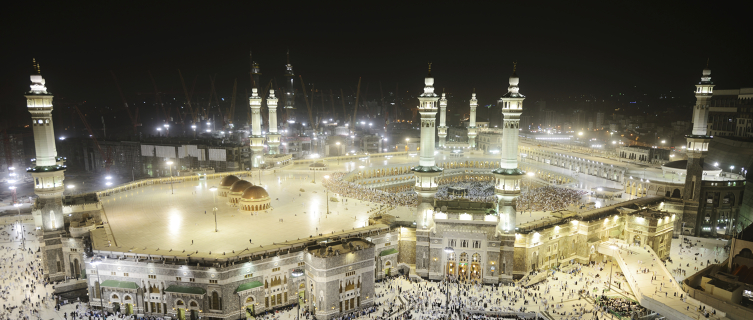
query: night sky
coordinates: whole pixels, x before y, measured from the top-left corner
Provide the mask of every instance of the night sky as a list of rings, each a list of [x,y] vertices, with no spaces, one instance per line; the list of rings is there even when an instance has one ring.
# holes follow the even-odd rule
[[[217,74],[217,89],[222,97],[229,94],[234,77],[239,79],[239,87],[248,86],[249,49],[263,70],[262,83],[275,76],[282,83],[286,52],[289,48],[296,74],[319,88],[354,91],[359,77],[371,85],[369,99],[378,99],[380,80],[385,92],[393,91],[398,82],[403,94],[420,94],[428,60],[432,62],[438,93],[443,88],[465,98],[476,87],[480,105],[493,103],[505,92],[513,61],[518,61],[521,92],[534,101],[579,95],[606,96],[632,89],[654,95],[676,91],[692,101],[693,84],[698,81],[708,57],[716,89],[753,87],[753,45],[749,15],[751,2],[696,2],[621,2],[603,1],[592,4],[564,1],[547,4],[525,1],[467,2],[361,2],[331,3],[307,0],[303,5],[290,1],[254,1],[237,4],[173,2],[165,4],[126,2],[98,2],[92,5],[77,5],[73,2],[38,3],[17,2],[16,7],[6,7],[2,21],[3,45],[0,75],[0,102],[6,122],[28,121],[23,94],[28,88],[32,56],[39,62],[49,90],[59,98],[100,106],[118,106],[121,102],[109,72],[114,70],[128,99],[135,102],[138,92],[154,92],[146,70],[151,70],[162,91],[179,91],[180,85],[176,69],[180,68],[189,82],[198,75],[197,92],[208,89],[208,76]]]

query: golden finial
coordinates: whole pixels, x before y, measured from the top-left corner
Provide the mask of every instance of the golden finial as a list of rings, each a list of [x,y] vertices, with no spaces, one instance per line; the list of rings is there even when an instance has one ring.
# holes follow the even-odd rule
[[[517,61],[515,61],[514,64],[513,72],[515,73],[516,71]]]
[[[430,62],[428,62],[428,76],[431,76],[431,67],[432,63]]]
[[[710,58],[707,58],[707,62],[706,69],[708,69],[709,62]]]

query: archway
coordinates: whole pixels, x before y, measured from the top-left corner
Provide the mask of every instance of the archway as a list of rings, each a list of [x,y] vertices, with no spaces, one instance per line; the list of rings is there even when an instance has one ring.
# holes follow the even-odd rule
[[[471,263],[470,278],[472,280],[479,280],[482,278],[481,259],[480,255],[478,253],[474,253],[472,257]]]
[[[678,189],[674,189],[671,196],[673,198],[681,198],[680,190]]]
[[[389,260],[385,262],[384,268],[385,276],[390,276],[391,274],[391,269],[392,265],[390,261]]]
[[[641,237],[639,235],[635,235],[633,239],[634,244],[638,246],[642,245],[641,244]]]
[[[244,308],[246,315],[246,319],[253,319],[255,318],[255,314],[254,309],[255,301],[253,297],[249,296],[245,299]]]

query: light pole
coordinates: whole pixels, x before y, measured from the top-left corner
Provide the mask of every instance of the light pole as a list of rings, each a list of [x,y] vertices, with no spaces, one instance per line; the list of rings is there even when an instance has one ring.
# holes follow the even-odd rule
[[[21,206],[23,205],[19,203],[16,203],[12,205],[17,208],[19,220],[20,220],[20,206]]]
[[[609,291],[611,291],[612,281],[612,269],[614,262],[614,260],[610,265],[610,270],[609,287]],[[613,250],[613,254],[612,258],[616,260],[616,258],[614,258],[615,250],[617,247],[613,245],[609,247]]]
[[[216,211],[217,213],[216,200],[216,195],[217,187],[215,186],[213,186],[208,189],[212,192],[213,196],[213,203],[214,203],[213,207],[213,211],[215,223],[215,232],[218,232],[217,225],[217,216]]]
[[[326,213],[328,214],[330,213],[329,208],[329,200],[328,193],[328,189],[325,185],[326,197],[325,195],[326,207]],[[325,179],[329,179],[329,175],[325,175],[324,177]]]
[[[90,262],[93,266],[95,266],[97,277],[98,289],[97,291],[99,296],[100,302],[100,307],[103,315],[104,314],[103,299],[102,297],[101,282],[98,270],[98,266],[102,261],[102,259],[98,257],[94,257]]]
[[[338,151],[338,166],[340,163],[340,157],[342,156],[340,147],[341,143],[340,142],[336,142],[337,147]]]
[[[170,178],[171,190],[171,194],[174,194],[173,184],[172,177],[172,166],[173,162],[172,161],[168,161],[165,163],[169,166]]]

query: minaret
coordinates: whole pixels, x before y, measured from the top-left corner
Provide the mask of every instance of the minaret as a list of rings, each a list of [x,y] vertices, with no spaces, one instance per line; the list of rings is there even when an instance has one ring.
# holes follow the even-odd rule
[[[261,165],[264,159],[263,151],[265,139],[261,132],[261,116],[260,112],[261,104],[261,98],[258,94],[258,88],[252,88],[252,94],[249,98],[249,104],[251,109],[252,119],[252,130],[250,139],[251,143],[252,157],[252,164],[253,168],[259,168]]]
[[[440,111],[440,123],[438,129],[439,142],[438,144],[439,148],[444,148],[446,140],[447,132],[446,120],[446,116],[447,102],[446,95],[443,91],[440,101],[439,99]]]
[[[32,208],[36,226],[44,231],[42,248],[43,254],[44,272],[53,280],[65,279],[65,261],[60,243],[64,226],[64,221],[62,203],[62,197],[64,190],[64,174],[65,170],[64,159],[57,156],[56,149],[52,115],[53,107],[52,102],[53,96],[46,90],[44,77],[42,78],[39,65],[34,61],[34,74],[30,75],[31,83],[31,90],[25,95],[28,109],[31,114],[36,156],[35,166],[27,170],[32,176],[34,180],[34,192],[38,197]]]
[[[521,179],[525,173],[517,166],[519,119],[522,112],[522,103],[525,97],[519,93],[518,83],[519,79],[516,73],[516,64],[514,64],[513,74],[509,77],[509,91],[500,98],[504,119],[500,168],[493,170],[495,181],[495,194],[498,200],[497,209],[499,220],[497,228],[502,238],[502,243],[511,246],[515,240],[516,201],[520,194],[520,185]],[[503,282],[512,282],[513,266],[514,257],[512,247],[507,250],[503,247],[500,255],[499,270]],[[511,263],[502,263],[507,261]]]
[[[475,139],[477,135],[476,120],[476,109],[478,104],[476,99],[475,88],[473,94],[472,92],[472,97],[470,101],[470,111],[468,131],[468,141],[470,149],[476,149],[476,143]]]
[[[686,173],[685,190],[683,194],[684,206],[682,221],[685,223],[685,227],[694,228],[696,237],[701,234],[701,228],[705,215],[698,214],[703,172],[704,159],[708,152],[708,147],[712,137],[707,135],[707,131],[709,108],[709,104],[713,94],[713,89],[714,85],[711,81],[711,70],[707,67],[703,70],[701,80],[696,86],[695,94],[696,98],[696,103],[693,110],[693,127],[691,135],[686,135],[687,144],[686,151],[688,159]],[[715,228],[711,228],[711,232],[715,232]]]
[[[286,72],[285,74],[287,86],[286,91],[285,104],[284,108],[286,112],[286,117],[288,121],[295,120],[295,100],[294,77],[293,67],[290,62],[289,55],[289,51],[288,49],[287,56]]]
[[[420,104],[418,108],[421,118],[420,164],[412,169],[416,177],[415,190],[420,198],[416,214],[417,236],[423,238],[424,233],[428,238],[428,231],[434,224],[433,220],[434,196],[437,190],[436,178],[442,173],[442,169],[436,166],[434,154],[435,146],[435,127],[438,97],[434,92],[434,79],[431,75],[431,63],[429,63],[429,72],[425,80],[424,92],[418,97]],[[435,253],[429,253],[429,243],[424,241],[418,241],[416,251],[417,267],[416,271],[419,275],[428,277],[430,266],[432,270],[440,270],[440,262],[429,259]]]
[[[271,154],[279,154],[280,136],[278,133],[277,122],[277,108],[278,100],[275,96],[274,89],[270,89],[269,95],[267,99],[267,104],[269,115],[269,132],[267,135],[267,139],[269,147],[270,147],[269,152]]]

